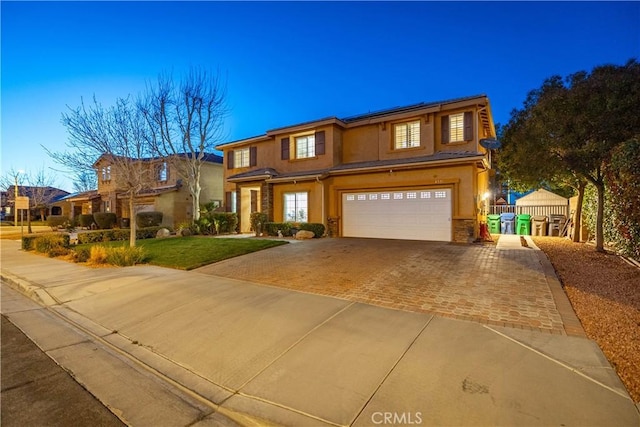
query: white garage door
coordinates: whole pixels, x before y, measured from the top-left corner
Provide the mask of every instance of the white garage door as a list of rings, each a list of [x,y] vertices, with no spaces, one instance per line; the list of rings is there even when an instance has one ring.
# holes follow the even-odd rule
[[[451,241],[451,218],[452,202],[450,189],[419,189],[421,190],[401,191],[361,192],[343,193],[342,199],[343,237],[358,237],[441,241]]]

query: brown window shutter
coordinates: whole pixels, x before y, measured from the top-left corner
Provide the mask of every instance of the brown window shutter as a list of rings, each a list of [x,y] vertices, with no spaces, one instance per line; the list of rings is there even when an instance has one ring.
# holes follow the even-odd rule
[[[227,152],[227,169],[233,169],[234,167],[234,153],[232,149],[231,151]]]
[[[315,133],[315,154],[318,155],[324,155],[325,153],[325,131],[319,131]]]
[[[450,124],[449,120],[449,116],[442,116],[441,119],[441,141],[444,145],[445,144],[449,143],[450,134],[450,130],[449,126]]]
[[[249,158],[250,156],[249,165],[251,167],[253,167],[257,165],[257,147],[250,147]]]
[[[225,212],[231,212],[232,204],[232,192],[227,191],[226,193],[225,191]]]
[[[288,137],[286,138],[282,138],[281,141],[281,159],[284,160],[289,160],[290,156],[289,142],[289,138]]]
[[[473,140],[474,135],[473,134],[473,113],[471,112],[465,112],[464,115],[464,139],[465,141],[469,141]]]

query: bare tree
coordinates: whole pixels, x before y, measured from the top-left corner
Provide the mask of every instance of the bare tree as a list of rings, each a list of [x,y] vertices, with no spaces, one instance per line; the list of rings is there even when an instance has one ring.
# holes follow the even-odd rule
[[[130,217],[130,246],[135,246],[136,232],[135,197],[153,184],[153,173],[149,160],[151,153],[148,138],[145,134],[145,122],[139,111],[129,99],[118,99],[113,107],[105,108],[94,99],[92,105],[86,106],[83,101],[81,106],[62,115],[62,122],[70,135],[66,146],[72,151],[62,152],[48,152],[52,158],[69,169],[81,172],[93,169],[99,158],[109,166],[109,172],[118,192],[128,198]]]
[[[212,153],[216,145],[223,141],[223,124],[228,112],[226,97],[226,85],[221,82],[218,73],[213,73],[198,69],[191,69],[189,73],[176,85],[171,75],[160,75],[156,86],[148,85],[146,99],[139,103],[139,107],[149,127],[150,143],[156,155],[165,158],[185,181],[192,197],[194,221],[200,218],[201,167],[208,153]]]

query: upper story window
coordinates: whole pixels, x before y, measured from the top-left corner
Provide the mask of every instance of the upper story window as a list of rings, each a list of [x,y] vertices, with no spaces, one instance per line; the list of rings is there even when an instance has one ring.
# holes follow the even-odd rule
[[[317,158],[315,156],[325,155],[325,131],[318,131],[314,133],[305,135],[295,136],[292,138],[286,137],[281,139],[281,160]]]
[[[449,116],[449,122],[450,126],[449,131],[449,142],[459,142],[464,141],[464,116],[463,112],[458,114],[454,114]]]
[[[395,124],[394,127],[394,145],[395,149],[402,149],[416,147],[420,147],[420,120],[411,122]]]
[[[442,117],[442,143],[452,143],[470,141],[474,139],[473,130],[473,116],[471,112],[466,112],[462,113],[457,113]]]
[[[167,162],[163,162],[157,166],[156,175],[157,181],[163,182],[168,180],[169,174],[168,166]]]
[[[248,147],[246,148],[240,148],[235,150],[231,150],[226,153],[227,169],[241,168],[248,167],[252,167],[257,165],[257,147]]]
[[[250,158],[249,148],[242,148],[244,149],[239,149],[234,151],[234,164],[235,168],[237,168],[248,167]]]
[[[295,146],[296,158],[300,159],[305,158],[315,157],[315,135],[306,135],[306,136],[295,137]]]
[[[102,167],[101,171],[102,175],[102,181],[107,181],[111,180],[111,165]]]

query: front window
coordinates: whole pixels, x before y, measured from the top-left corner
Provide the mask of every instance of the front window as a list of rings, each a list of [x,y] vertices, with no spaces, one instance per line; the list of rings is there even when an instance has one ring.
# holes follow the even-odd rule
[[[420,147],[420,121],[411,122],[398,124],[397,123],[394,127],[395,149],[402,149],[416,147]]]
[[[304,192],[299,192],[295,193],[284,193],[284,213],[285,221],[292,222],[308,222],[308,193]]]
[[[315,135],[309,135],[305,136],[295,137],[296,153],[296,158],[309,158],[315,156]]]
[[[460,113],[458,114],[454,114],[449,116],[449,133],[450,131],[449,140],[451,142],[459,142],[464,141],[464,113]]]
[[[250,152],[249,148],[239,149],[234,151],[234,167],[236,168],[249,167],[250,161]]]

